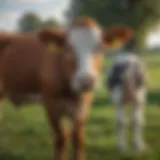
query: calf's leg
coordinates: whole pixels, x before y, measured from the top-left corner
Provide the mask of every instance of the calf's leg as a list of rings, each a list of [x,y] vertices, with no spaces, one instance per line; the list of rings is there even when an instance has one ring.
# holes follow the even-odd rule
[[[122,86],[119,86],[114,88],[111,91],[111,95],[113,104],[116,106],[116,123],[117,127],[118,143],[118,148],[120,152],[124,152],[126,149],[127,148],[126,141],[125,128],[126,130],[126,120],[125,109],[123,105],[122,107],[123,91],[121,87]]]
[[[143,151],[145,147],[144,143],[143,134],[144,120],[145,122],[144,115],[144,107],[146,95],[146,89],[144,88],[142,88],[136,91],[136,98],[134,103],[133,114],[133,128],[134,140],[134,144],[136,151]]]
[[[117,106],[116,110],[117,114],[117,116],[116,114],[117,118],[116,122],[117,120],[116,124],[117,122],[117,126],[118,142],[118,147],[120,152],[125,152],[127,148],[126,139],[126,133],[125,135],[126,127],[126,119],[125,110],[124,106]]]
[[[134,144],[136,151],[141,151],[143,150],[145,146],[144,145],[143,133],[144,117],[144,109],[143,105],[136,105],[135,107],[134,105],[133,118],[133,128],[134,140]]]

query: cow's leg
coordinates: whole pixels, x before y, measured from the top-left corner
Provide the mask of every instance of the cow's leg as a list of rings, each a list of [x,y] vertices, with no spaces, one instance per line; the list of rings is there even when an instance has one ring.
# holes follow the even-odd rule
[[[56,157],[53,159],[58,160],[62,160],[66,159],[65,150],[66,146],[67,136],[65,132],[63,127],[61,126],[60,121],[60,120],[52,122],[55,134],[55,153],[54,157]]]
[[[144,116],[144,106],[141,104],[134,106],[133,113],[133,129],[134,139],[134,143],[136,151],[142,151],[144,148],[145,147],[143,137],[143,132]]]
[[[118,142],[118,147],[120,152],[125,152],[127,148],[126,137],[125,130],[126,132],[126,124],[127,126],[126,121],[125,109],[124,106],[120,106],[120,105],[116,107],[117,117],[116,124],[117,122],[117,126]]]
[[[85,147],[84,149],[85,143],[85,123],[87,119],[87,116],[89,112],[91,103],[93,98],[93,94],[92,92],[89,92],[82,94],[80,98],[80,105],[79,105],[74,108],[76,108],[75,113],[74,111],[72,115],[73,127],[72,137],[73,145],[73,160],[85,160]]]
[[[64,129],[64,126],[62,126],[61,119],[62,118],[60,113],[57,111],[60,111],[55,108],[57,108],[57,104],[55,103],[53,103],[53,99],[47,99],[46,97],[45,101],[45,105],[47,113],[49,120],[49,121],[54,132],[55,137],[54,140],[54,145],[55,149],[54,156],[54,160],[65,160],[66,158],[65,151],[67,139],[68,137]]]
[[[85,137],[84,133],[85,135],[84,130],[84,122],[80,121],[79,122],[78,120],[74,122],[73,133],[73,153],[74,151],[73,156],[73,160],[85,160],[84,145]]]

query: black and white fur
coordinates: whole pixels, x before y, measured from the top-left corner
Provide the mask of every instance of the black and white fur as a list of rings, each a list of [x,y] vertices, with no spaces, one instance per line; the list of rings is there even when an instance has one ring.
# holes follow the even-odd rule
[[[144,105],[146,97],[146,74],[145,67],[142,60],[135,54],[133,53],[123,53],[125,54],[120,54],[116,57],[109,70],[109,72],[107,78],[107,84],[113,105],[116,106],[116,117],[118,137],[118,146],[121,152],[122,151],[126,151],[127,147],[125,131],[127,124],[125,109],[124,105],[128,104],[129,103],[133,105],[133,111],[132,116],[133,125],[132,130],[133,128],[134,144],[135,148],[137,151],[141,151],[145,148],[143,137],[144,112]],[[130,93],[131,99],[127,103],[123,101],[125,95],[126,89],[131,92]]]

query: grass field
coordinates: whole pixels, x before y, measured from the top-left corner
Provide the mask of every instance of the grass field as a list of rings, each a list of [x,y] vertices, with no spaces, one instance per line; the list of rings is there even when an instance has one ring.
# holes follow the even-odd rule
[[[115,125],[115,118],[114,120],[115,111],[110,102],[107,96],[107,92],[103,89],[99,90],[96,97],[91,110],[87,124],[86,133],[87,138],[86,141],[86,148],[87,160],[120,160],[118,159],[127,160],[139,160],[143,159],[148,160],[160,160],[160,62],[159,55],[147,55],[144,59],[148,67],[149,71],[149,86],[148,101],[146,105],[146,110],[145,114],[147,123],[145,129],[145,139],[149,147],[149,151],[140,155],[135,155],[131,152],[124,156],[119,155],[115,148],[116,144]],[[0,122],[0,160],[52,160],[52,144],[50,130],[42,107],[37,106],[35,107],[25,107],[18,111],[13,108],[10,103],[6,102],[4,105],[4,118]]]

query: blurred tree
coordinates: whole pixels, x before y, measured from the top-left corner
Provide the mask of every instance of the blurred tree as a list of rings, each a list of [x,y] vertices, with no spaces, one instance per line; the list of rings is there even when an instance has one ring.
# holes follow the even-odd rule
[[[83,1],[82,4],[80,0],[71,0],[70,3],[71,1],[70,6],[69,11],[68,9],[65,13],[65,15],[68,21],[68,24],[72,23],[72,22],[76,17],[80,15],[81,10],[82,12],[83,5]]]
[[[47,20],[43,22],[42,27],[50,27],[55,26],[56,27],[60,27],[60,25],[57,20],[51,18],[47,19]]]
[[[40,28],[42,24],[42,22],[39,16],[36,14],[32,12],[28,12],[26,13],[20,18],[18,22],[19,30],[21,32],[26,32],[33,31]]]
[[[148,33],[153,27],[159,23],[160,17],[160,0],[108,0],[72,0],[71,5],[70,11],[69,11],[68,15],[74,15],[74,19],[78,15],[87,15],[91,16],[95,18],[105,27],[110,27],[121,24],[125,24],[135,29],[135,39],[134,43],[136,46],[136,48],[141,48],[145,47],[145,39]]]

